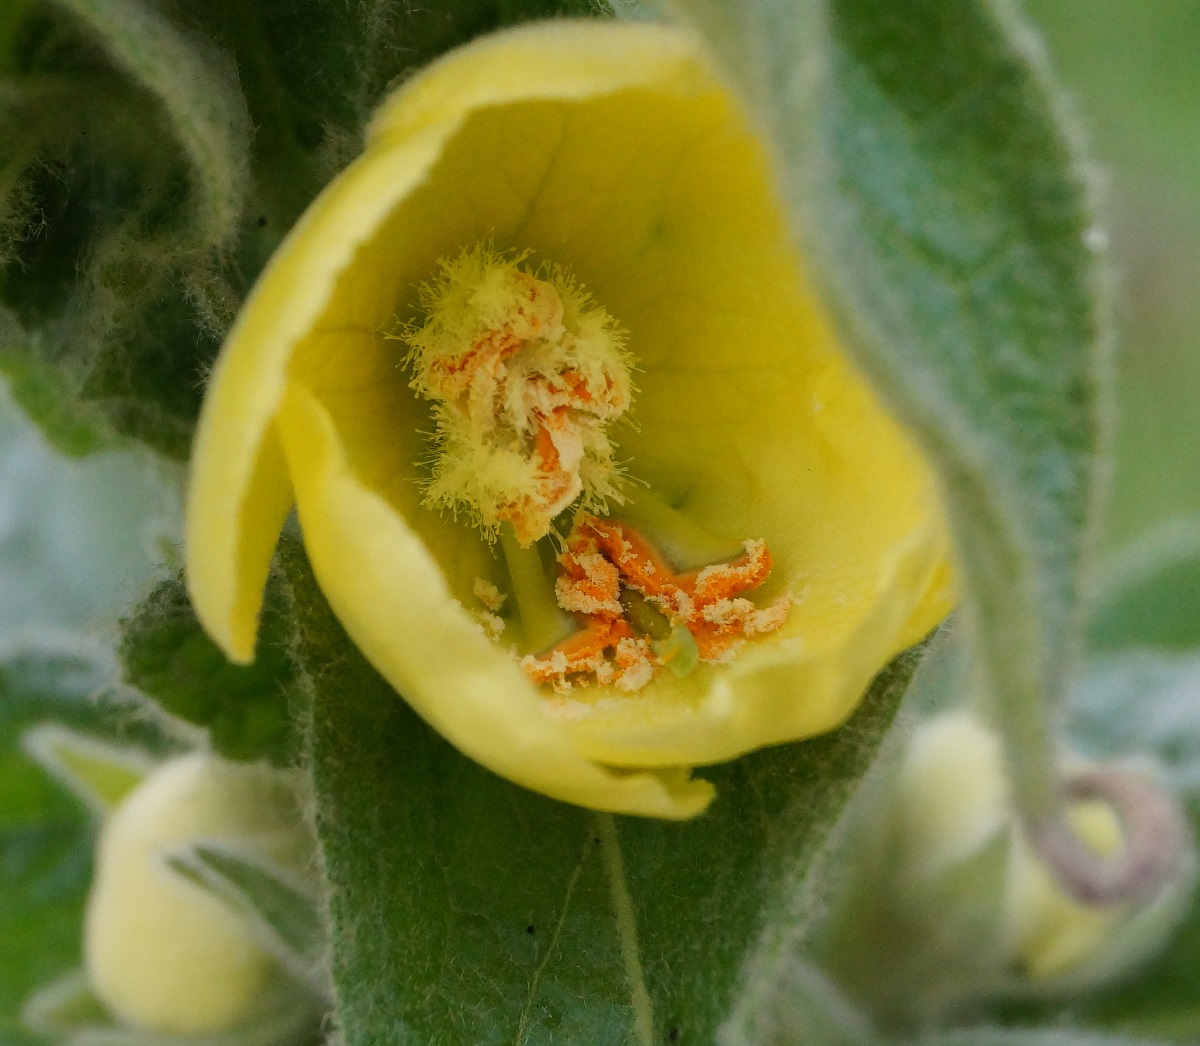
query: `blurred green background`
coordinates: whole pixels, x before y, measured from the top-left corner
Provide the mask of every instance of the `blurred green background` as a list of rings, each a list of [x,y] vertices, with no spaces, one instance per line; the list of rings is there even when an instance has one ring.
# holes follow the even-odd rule
[[[1052,63],[1082,124],[1101,176],[1103,210],[1111,236],[1118,326],[1118,424],[1113,498],[1106,531],[1109,545],[1120,542],[1173,515],[1200,512],[1200,0],[1026,0],[1025,9],[1042,30]]]
[[[1107,545],[1118,544],[1168,518],[1200,509],[1200,181],[1200,0],[1028,0],[1025,8],[1044,33],[1050,57],[1091,144],[1103,188],[1102,197],[1116,265],[1116,302],[1119,327],[1119,421],[1113,498],[1106,526]],[[179,536],[179,474],[141,452],[107,453],[82,461],[67,461],[51,451],[0,393],[0,645],[15,633],[46,628],[99,630],[136,597]]]

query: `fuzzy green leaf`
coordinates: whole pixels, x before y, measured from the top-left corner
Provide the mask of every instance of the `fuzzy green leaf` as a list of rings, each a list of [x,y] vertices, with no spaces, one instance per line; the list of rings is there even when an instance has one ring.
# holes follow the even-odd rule
[[[18,1039],[22,1046],[27,1042],[52,1042],[59,1046],[316,1046],[315,1019],[309,1000],[298,996],[285,985],[278,987],[259,1000],[252,1017],[243,1025],[230,1031],[184,1036],[140,1030],[120,1023],[95,995],[83,971],[76,971],[44,986],[28,1001],[23,1014],[25,1025],[36,1033],[37,1039]]]
[[[186,37],[156,9],[134,0],[53,0],[60,7],[78,19],[96,36],[113,61],[159,100],[192,167],[194,186],[192,224],[196,245],[218,247],[231,241],[242,213],[249,175],[250,120],[231,59],[201,40]]]
[[[97,404],[75,400],[76,390],[68,374],[40,357],[24,343],[29,336],[15,324],[7,328],[15,337],[0,344],[0,373],[7,379],[12,399],[52,442],[56,448],[69,455],[84,456],[121,445],[101,409]],[[0,332],[7,327],[0,318]]]
[[[170,456],[185,456],[199,399],[200,365],[215,352],[212,324],[197,323],[197,306],[228,295],[227,281],[216,270],[235,230],[230,215],[244,194],[246,145],[250,131],[231,70],[208,45],[184,39],[164,18],[129,1],[103,5],[64,0],[65,7],[30,6],[14,24],[0,61],[0,263],[0,369],[14,377],[19,399],[62,450],[84,453],[111,444],[117,435],[134,436]]]
[[[100,818],[105,816],[142,782],[154,764],[144,751],[110,744],[87,734],[49,721],[27,731],[21,740],[25,752]]]
[[[887,0],[752,0],[735,6],[716,0],[679,0],[724,58],[773,136],[784,193],[792,205],[797,236],[807,246],[856,359],[915,435],[939,473],[958,550],[963,604],[983,687],[1006,712],[1011,757],[1026,807],[1047,809],[1054,793],[1046,706],[1062,695],[1078,640],[1080,582],[1097,495],[1099,452],[1103,450],[1106,325],[1100,303],[1097,243],[1086,187],[1025,30],[1011,21],[1007,5],[957,0],[919,0],[899,6]]]
[[[338,1025],[349,1046],[419,1043],[586,1043],[590,1046],[651,1042],[764,1044],[825,1026],[833,1043],[852,1041],[858,1027],[847,1006],[822,994],[822,1007],[804,1008],[796,964],[822,877],[815,873],[830,833],[876,750],[913,666],[911,655],[884,672],[861,710],[847,726],[825,738],[754,754],[704,773],[718,785],[718,799],[708,813],[687,824],[600,815],[546,799],[502,780],[465,758],[425,726],[348,642],[317,589],[301,552],[285,542],[284,571],[293,588],[299,624],[299,656],[312,687],[311,753],[319,837],[328,884]]]
[[[0,372],[12,378],[18,399],[62,450],[87,454],[130,436],[175,459],[186,457],[206,375],[223,336],[262,265],[320,187],[360,149],[365,121],[389,87],[437,54],[490,29],[544,15],[600,13],[589,0],[462,0],[423,6],[392,0],[339,4],[310,0],[257,4],[228,0],[163,6],[150,0],[55,0],[53,6],[8,2],[0,13]]]
[[[287,650],[292,631],[277,585],[270,585],[260,624],[257,655],[252,665],[232,665],[202,629],[189,602],[182,580],[178,578],[161,583],[124,625],[120,653],[124,681],[158,702],[167,712],[207,729],[214,749],[228,759],[251,760],[264,757],[283,767],[295,762],[298,745],[289,708],[296,696],[294,670]]]

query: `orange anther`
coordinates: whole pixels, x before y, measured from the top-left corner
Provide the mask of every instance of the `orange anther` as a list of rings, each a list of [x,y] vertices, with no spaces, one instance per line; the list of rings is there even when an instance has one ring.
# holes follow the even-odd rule
[[[680,586],[693,593],[699,603],[706,604],[732,597],[756,587],[765,581],[772,566],[772,559],[764,542],[747,541],[745,552],[731,563],[706,566],[696,571],[683,575],[679,579]]]
[[[538,428],[535,438],[535,448],[542,470],[549,473],[557,471],[560,464],[559,454],[548,429],[543,425]]]
[[[581,529],[585,528],[595,535],[600,548],[617,567],[628,584],[646,595],[660,595],[668,585],[673,584],[675,576],[670,567],[654,547],[635,530],[621,523],[588,516],[580,524]]]
[[[567,675],[585,671],[595,671],[609,648],[614,647],[623,639],[633,635],[632,630],[622,619],[597,617],[588,621],[583,629],[564,640],[542,655],[528,656],[522,659],[522,667],[534,681],[544,683],[565,679]]]
[[[578,518],[559,560],[564,572],[555,585],[561,608],[583,614],[584,628],[541,656],[523,660],[527,672],[538,682],[565,683],[567,675],[592,672],[626,690],[639,689],[665,663],[625,620],[619,600],[622,583],[654,601],[674,627],[685,626],[695,639],[700,661],[720,662],[729,660],[748,637],[774,631],[783,625],[789,603],[787,596],[762,609],[740,595],[764,582],[773,562],[763,541],[746,541],[743,554],[731,562],[677,574],[648,540],[626,524],[589,515]]]

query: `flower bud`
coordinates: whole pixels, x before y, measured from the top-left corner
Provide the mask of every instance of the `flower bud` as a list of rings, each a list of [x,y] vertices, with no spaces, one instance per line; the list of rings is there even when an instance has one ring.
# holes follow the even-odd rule
[[[85,922],[85,961],[93,990],[119,1020],[139,1030],[163,1034],[193,1035],[225,1032],[239,1027],[253,1015],[255,1004],[276,979],[277,964],[240,915],[203,889],[173,872],[165,860],[170,854],[201,838],[242,849],[251,854],[292,849],[299,830],[294,798],[284,774],[263,767],[225,762],[210,755],[197,753],[170,760],[153,771],[122,802],[103,824]]]
[[[1157,947],[1174,924],[1180,894],[1191,882],[1191,869],[1143,903],[1085,904],[1073,898],[1032,846],[1020,826],[1007,779],[999,737],[967,711],[941,714],[916,729],[898,776],[892,816],[901,856],[894,888],[915,897],[919,892],[924,906],[947,904],[996,908],[1002,915],[995,923],[998,940],[986,942],[1003,965],[994,971],[996,986],[1018,975],[1019,985],[1008,984],[1001,990],[1053,990],[1091,986],[1128,970]],[[1125,844],[1125,832],[1118,812],[1102,798],[1071,799],[1066,810],[1066,821],[1082,843],[1102,859],[1117,859]],[[961,868],[984,859],[1004,864],[997,875],[977,876],[974,881],[987,886],[976,893],[942,888],[961,879]],[[949,913],[928,911],[928,918],[946,919]],[[962,942],[964,947],[983,948],[984,942]]]
[[[1008,890],[1008,930],[1011,951],[1026,975],[1035,980],[1054,977],[1072,972],[1086,962],[1101,947],[1115,925],[1128,912],[1129,904],[1095,907],[1080,904],[1066,893],[1024,838],[1015,833],[1012,844]],[[1122,830],[1118,817],[1109,804],[1094,800],[1075,804],[1068,812],[1067,822],[1088,847],[1102,857],[1113,857],[1121,850]]]
[[[905,877],[924,880],[973,857],[1008,826],[1008,788],[1004,777],[1003,756],[998,738],[969,713],[958,711],[938,716],[918,728],[910,740],[896,786],[893,814]]]

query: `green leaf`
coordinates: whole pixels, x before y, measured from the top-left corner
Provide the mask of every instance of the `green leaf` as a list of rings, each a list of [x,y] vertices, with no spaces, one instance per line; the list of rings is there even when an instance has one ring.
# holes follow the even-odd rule
[[[114,62],[158,99],[191,165],[194,185],[192,223],[196,245],[218,247],[232,240],[243,209],[249,175],[250,118],[238,84],[237,71],[228,57],[203,41],[185,36],[157,10],[136,0],[53,0],[61,8],[82,21],[99,40]]]
[[[320,964],[325,955],[326,942],[321,913],[309,884],[296,883],[295,875],[266,861],[260,856],[246,856],[226,846],[200,843],[167,856],[167,863],[175,872],[211,893],[246,919],[270,951],[287,969],[319,990],[323,990]]]
[[[43,987],[27,1002],[23,1017],[28,1028],[37,1034],[39,1043],[49,1039],[61,1046],[315,1046],[314,1017],[307,1000],[299,999],[286,987],[268,993],[258,1004],[253,1015],[245,1025],[228,1032],[184,1036],[138,1030],[119,1023],[95,995],[83,971],[75,971]]]
[[[18,1017],[26,998],[38,987],[76,967],[79,962],[82,910],[91,872],[93,820],[88,810],[31,760],[20,745],[26,730],[48,721],[66,724],[114,744],[140,746],[151,752],[167,751],[171,743],[125,702],[94,696],[114,671],[111,662],[84,647],[29,647],[6,650],[0,660],[0,896],[0,970],[0,1041],[15,1044],[29,1042]]]
[[[232,665],[204,632],[194,614],[180,577],[161,583],[124,625],[120,653],[124,681],[152,698],[169,713],[207,729],[214,749],[229,759],[251,760],[266,756],[278,765],[291,765],[298,754],[298,741],[292,726],[291,707],[297,696],[293,666],[288,654],[292,628],[276,584],[270,585],[262,614],[256,660],[248,666]]]
[[[1102,574],[1099,598],[1091,616],[1088,631],[1089,646],[1097,651],[1143,646],[1172,650],[1200,649],[1200,517],[1182,517],[1153,529],[1118,553]]]
[[[227,0],[165,6],[147,0],[54,0],[54,6],[8,4],[0,29],[0,372],[10,374],[20,401],[62,450],[87,454],[129,436],[172,458],[186,458],[206,375],[223,336],[261,267],[320,187],[361,148],[363,129],[372,109],[394,83],[442,51],[499,26],[544,15],[600,13],[591,0],[461,0],[424,6],[393,0],[346,4],[309,0],[256,4]]]
[[[1047,705],[1062,695],[1078,637],[1080,578],[1088,550],[1104,441],[1107,329],[1098,291],[1101,276],[1088,192],[1027,34],[1004,5],[958,0],[919,0],[899,6],[889,0],[751,0],[735,6],[712,0],[679,0],[729,66],[773,138],[784,194],[851,350],[892,408],[907,423],[938,472],[959,553],[959,583],[982,685],[1004,713],[1015,776],[1028,809],[1047,809],[1054,791]]]
[[[14,344],[27,340],[27,334],[14,325],[0,344],[0,373],[6,377],[12,398],[59,450],[68,455],[83,456],[120,446],[121,441],[117,438],[100,407],[93,403],[74,403],[76,390],[68,375],[54,365],[38,357],[37,351],[27,347],[15,348]],[[0,330],[7,326],[0,320]]]
[[[85,973],[77,970],[44,986],[28,999],[23,1009],[22,1020],[29,1030],[40,1036],[59,1039],[77,1027],[102,1027],[112,1023],[112,1018],[92,991]]]
[[[199,400],[200,365],[215,352],[212,324],[198,323],[196,304],[228,296],[227,280],[216,270],[235,230],[228,213],[242,194],[248,125],[230,69],[206,45],[186,40],[164,19],[128,2],[93,6],[85,0],[64,0],[65,7],[32,6],[11,34],[7,53],[1,54],[0,157],[0,300],[0,368],[14,377],[21,400],[60,448],[77,453],[111,445],[117,435],[133,436],[174,457],[184,457]],[[202,158],[206,173],[194,174]]]
[[[423,724],[352,646],[323,601],[301,552],[285,541],[282,561],[298,608],[300,660],[314,692],[310,739],[318,834],[329,896],[337,1023],[348,1046],[438,1042],[478,1045],[490,1043],[765,1043],[788,1040],[789,1030],[829,1028],[830,1043],[854,1041],[860,1022],[810,979],[814,1010],[802,1006],[805,979],[795,966],[823,880],[821,857],[834,826],[869,765],[913,667],[914,656],[903,657],[882,674],[863,707],[845,728],[824,738],[754,754],[706,772],[719,787],[711,811],[687,824],[603,815],[557,803],[499,779],[464,757]]]

